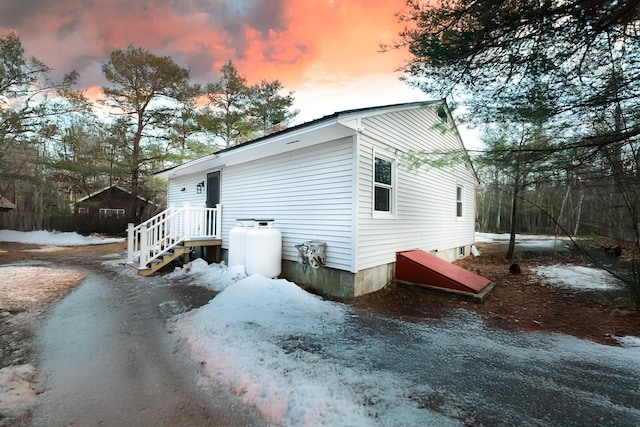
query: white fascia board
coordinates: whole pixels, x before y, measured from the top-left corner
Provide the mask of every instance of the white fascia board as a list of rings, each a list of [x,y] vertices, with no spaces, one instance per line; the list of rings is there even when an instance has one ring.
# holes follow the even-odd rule
[[[219,157],[215,154],[211,154],[193,160],[170,169],[154,173],[155,177],[167,179],[177,176],[181,176],[201,172],[210,169],[215,166],[216,160]]]
[[[341,138],[354,135],[354,130],[339,123],[336,119],[332,119],[301,128],[291,132],[284,131],[255,142],[250,142],[231,149],[203,157],[168,170],[156,173],[155,176],[168,179],[173,177],[187,175],[207,171],[218,168],[240,164],[259,159],[292,151]]]
[[[352,129],[339,125],[336,119],[320,123],[291,132],[282,134],[276,134],[272,137],[253,143],[248,144],[226,152],[220,153],[220,159],[223,160],[225,166],[229,166],[243,163],[308,147],[355,134]]]

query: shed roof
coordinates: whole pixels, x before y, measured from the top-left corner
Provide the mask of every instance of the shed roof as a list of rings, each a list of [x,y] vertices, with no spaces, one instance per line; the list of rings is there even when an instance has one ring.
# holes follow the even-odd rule
[[[82,198],[77,200],[76,203],[78,203],[83,202],[96,196],[108,190],[112,189],[116,189],[125,193],[130,194],[131,194],[131,192],[116,185],[112,185],[103,188],[92,193]],[[140,196],[137,196],[139,200],[143,201],[147,203],[154,204],[154,203]]]

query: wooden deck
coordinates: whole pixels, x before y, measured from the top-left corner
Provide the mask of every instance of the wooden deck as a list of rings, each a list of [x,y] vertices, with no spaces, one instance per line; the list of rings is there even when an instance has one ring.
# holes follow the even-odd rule
[[[201,252],[197,255],[211,262],[221,260],[221,207],[218,203],[215,208],[187,205],[180,207],[171,206],[148,220],[138,225],[129,222],[127,230],[127,261],[126,265],[136,270],[139,274],[147,276],[152,274],[181,257],[183,261],[188,260],[193,250]]]

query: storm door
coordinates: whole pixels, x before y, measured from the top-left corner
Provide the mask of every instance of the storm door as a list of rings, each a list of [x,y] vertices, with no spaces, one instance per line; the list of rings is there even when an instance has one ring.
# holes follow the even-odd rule
[[[207,190],[206,207],[211,208],[215,207],[216,205],[220,203],[220,171],[216,171],[207,174]]]

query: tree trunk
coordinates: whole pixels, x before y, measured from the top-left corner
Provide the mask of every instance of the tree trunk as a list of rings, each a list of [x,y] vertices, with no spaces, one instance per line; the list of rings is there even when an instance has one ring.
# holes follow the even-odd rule
[[[582,211],[582,207],[585,195],[584,194],[584,190],[580,188],[579,195],[579,199],[578,203],[574,229],[573,231],[573,235],[577,237],[579,229],[580,224]]]
[[[554,235],[557,235],[558,233],[559,224],[562,220],[563,215],[565,210],[566,204],[567,201],[569,196],[571,187],[567,185],[567,190],[563,199],[560,210],[554,230]]]
[[[138,207],[138,192],[141,150],[141,143],[144,126],[143,117],[144,119],[144,110],[139,110],[137,114],[137,128],[134,137],[131,164],[132,168],[131,173],[131,195],[132,199],[131,204],[130,222],[137,223],[139,222]]]
[[[497,209],[498,209],[495,224],[495,230],[498,232],[502,231],[501,230],[501,220],[502,200],[502,191],[501,191],[497,189],[498,194]]]
[[[513,258],[515,247],[516,222],[517,216],[517,204],[519,193],[519,181],[520,180],[516,179],[516,185],[514,185],[514,189],[512,203],[511,217],[510,232],[510,236],[508,250],[506,256],[507,260]]]

